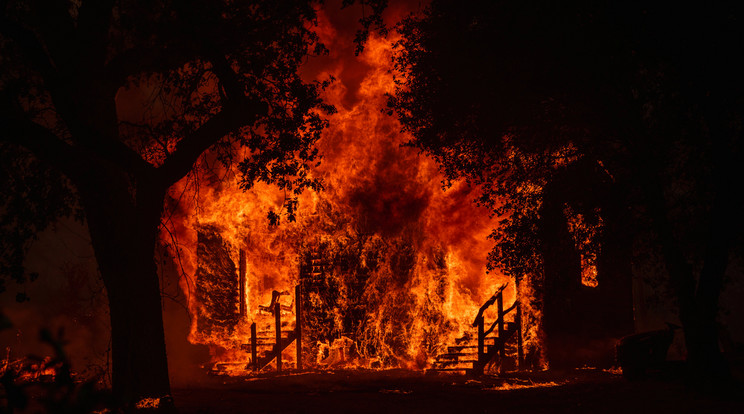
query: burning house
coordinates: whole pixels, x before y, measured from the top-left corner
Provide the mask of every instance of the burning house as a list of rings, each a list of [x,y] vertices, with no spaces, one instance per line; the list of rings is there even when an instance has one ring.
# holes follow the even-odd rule
[[[386,240],[363,235],[337,240],[316,241],[300,247],[299,266],[290,281],[295,286],[283,286],[270,282],[259,285],[247,281],[261,277],[250,272],[244,250],[236,249],[219,236],[213,226],[203,226],[198,231],[196,294],[198,303],[194,339],[214,346],[217,372],[260,371],[269,365],[276,370],[291,366],[383,368],[387,367],[428,368],[440,371],[483,371],[487,363],[497,358],[501,368],[516,368],[518,361],[522,361],[521,308],[515,299],[507,309],[504,298],[508,283],[502,285],[478,310],[471,325],[447,313],[446,306],[450,289],[445,258],[441,251],[420,252],[411,240],[400,239]],[[433,276],[435,280],[422,280],[422,273]],[[239,263],[234,263],[231,257],[237,251]],[[294,346],[294,352],[278,353]],[[425,263],[426,269],[416,268]]]
[[[409,139],[395,120],[381,112],[394,85],[389,68],[392,49],[390,39],[371,38],[359,58],[351,60],[332,54],[321,65],[308,65],[307,77],[321,79],[332,76],[338,80],[326,90],[326,99],[338,109],[317,146],[324,161],[308,174],[323,180],[325,191],[288,194],[262,182],[243,192],[233,171],[210,169],[194,180],[183,180],[172,189],[172,197],[178,208],[167,237],[177,236],[182,269],[181,286],[188,298],[192,321],[190,342],[208,345],[217,371],[235,373],[294,366],[428,369],[475,373],[490,369],[541,368],[550,364],[593,364],[609,355],[614,340],[629,332],[604,332],[601,318],[608,317],[632,323],[632,309],[623,278],[601,276],[626,272],[608,267],[606,256],[581,257],[571,226],[583,226],[558,198],[545,204],[542,239],[546,248],[544,291],[536,293],[528,274],[518,282],[485,267],[493,242],[488,237],[498,221],[487,208],[473,204],[479,191],[464,182],[455,182],[442,192],[443,177],[435,161],[404,145]],[[321,15],[321,39],[335,50],[344,50],[345,38]],[[602,349],[577,356],[570,353],[590,343]],[[576,257],[551,268],[551,257]],[[570,261],[572,268],[559,268]]]
[[[486,257],[493,244],[487,237],[496,223],[487,209],[473,205],[477,190],[459,182],[442,192],[442,178],[434,161],[400,145],[407,140],[394,120],[380,112],[385,102],[384,93],[392,88],[392,76],[387,69],[392,46],[385,40],[371,39],[358,67],[345,67],[341,60],[317,77],[332,75],[341,80],[329,87],[327,99],[338,109],[319,145],[324,161],[313,173],[324,180],[325,189],[322,193],[306,192],[295,199],[270,186],[259,184],[246,193],[239,188],[236,175],[220,170],[196,183],[184,179],[172,192],[182,215],[173,219],[171,232],[178,237],[183,268],[181,284],[187,295],[193,321],[190,341],[211,346],[213,363],[241,371],[251,359],[251,326],[255,321],[258,341],[276,343],[274,306],[279,305],[283,336],[295,328],[297,298],[294,287],[301,285],[303,294],[299,301],[303,310],[302,357],[305,364],[342,366],[430,368],[439,354],[446,354],[450,345],[473,351],[478,347],[474,322],[480,307],[502,286],[503,308],[508,309],[516,300],[515,284],[497,272],[486,273]],[[294,222],[280,212],[280,224],[272,225],[266,217],[282,210],[289,200],[296,203]],[[297,353],[285,351],[285,366],[294,365]],[[486,313],[489,325],[497,311],[495,306]],[[457,344],[456,339],[471,336],[467,344]],[[358,80],[349,81],[350,71]]]

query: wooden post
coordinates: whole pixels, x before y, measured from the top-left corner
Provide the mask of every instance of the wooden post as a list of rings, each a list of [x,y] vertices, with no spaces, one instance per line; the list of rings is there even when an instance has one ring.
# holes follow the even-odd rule
[[[241,319],[245,318],[247,314],[246,293],[246,274],[247,270],[246,257],[245,250],[240,249],[239,254],[239,281],[238,279],[239,287],[239,314]]]
[[[522,332],[522,325],[521,304],[517,304],[515,319],[516,325],[517,333],[517,341],[518,363],[518,369],[523,371],[524,367],[523,343]]]
[[[302,321],[302,309],[301,305],[302,299],[302,288],[300,283],[295,288],[295,302],[296,324],[295,331],[296,356],[297,370],[302,370]]]
[[[282,363],[281,356],[282,352],[281,341],[281,309],[279,301],[277,301],[274,308],[275,318],[276,338],[276,342],[275,347],[277,372],[281,372],[281,367]]]
[[[485,358],[484,345],[485,340],[484,329],[484,319],[482,315],[478,316],[477,323],[478,333],[477,364],[477,368],[474,373],[477,375],[482,375],[485,363],[484,358]]]
[[[505,339],[504,321],[503,300],[503,296],[500,291],[497,297],[498,325],[498,340],[500,345],[498,351],[499,355],[503,361],[506,337]]]
[[[254,372],[258,371],[257,348],[257,341],[256,324],[254,321],[251,326],[251,361]]]

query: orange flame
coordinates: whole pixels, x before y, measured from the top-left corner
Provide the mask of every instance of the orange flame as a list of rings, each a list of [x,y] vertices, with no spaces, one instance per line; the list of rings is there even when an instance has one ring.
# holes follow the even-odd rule
[[[177,238],[178,250],[171,251],[182,264],[181,288],[186,292],[193,321],[190,342],[212,345],[213,361],[242,371],[248,356],[241,345],[250,343],[249,323],[256,321],[261,329],[272,322],[258,307],[270,303],[273,290],[291,292],[299,278],[300,263],[309,246],[326,245],[326,252],[338,252],[355,241],[364,242],[359,260],[368,275],[361,298],[341,286],[331,324],[339,328],[344,325],[343,302],[355,301],[365,306],[358,331],[313,345],[319,352],[316,364],[342,364],[370,367],[397,366],[422,369],[445,344],[469,330],[479,307],[507,278],[499,273],[486,274],[486,258],[494,243],[486,238],[497,224],[487,209],[473,205],[477,190],[460,181],[442,191],[442,179],[435,161],[403,145],[409,140],[395,119],[384,114],[385,94],[394,90],[390,65],[393,41],[372,36],[362,54],[356,58],[333,54],[315,77],[325,79],[329,74],[338,79],[325,93],[325,100],[338,108],[318,145],[324,162],[312,172],[325,181],[325,192],[306,192],[299,197],[296,221],[270,227],[267,217],[269,211],[280,211],[288,196],[273,186],[259,183],[246,193],[239,188],[235,175],[225,170],[194,180],[184,179],[171,189],[171,195],[178,209],[164,228],[164,239]],[[195,295],[197,228],[208,226],[217,229],[237,267],[239,249],[245,250],[246,272],[245,301],[248,314],[232,332],[212,333],[199,332],[195,317],[202,306]],[[328,45],[337,34],[329,19],[321,12],[319,34]],[[505,290],[505,302],[510,305],[516,298],[515,287]],[[343,269],[331,271],[333,277],[343,282]],[[347,358],[350,347],[356,347],[357,359]],[[380,260],[363,252],[379,252],[386,257]],[[293,299],[280,296],[280,303],[288,305]],[[290,311],[289,325],[296,323]],[[375,267],[372,262],[386,264]]]

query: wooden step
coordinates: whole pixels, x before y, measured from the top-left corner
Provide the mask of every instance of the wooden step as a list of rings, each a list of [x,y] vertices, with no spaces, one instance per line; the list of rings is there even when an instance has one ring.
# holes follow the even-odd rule
[[[262,330],[257,331],[257,335],[260,336],[274,336],[276,332],[274,328],[270,329]],[[294,328],[290,329],[287,329],[288,324],[287,324],[283,322],[282,325],[282,334],[286,334],[294,331]]]
[[[257,369],[260,370],[263,368],[276,358],[281,355],[281,352],[291,344],[296,339],[296,335],[294,331],[291,331],[289,336],[286,338],[282,338],[280,345],[278,350],[275,345],[272,350],[265,353],[257,358]],[[251,368],[251,364],[246,368]]]
[[[458,358],[462,356],[471,356],[475,354],[473,353],[461,353],[456,352],[452,353],[448,353],[440,354],[436,356],[436,359],[449,359]]]
[[[448,346],[447,348],[447,352],[455,352],[460,351],[464,349],[477,349],[479,345],[455,345],[453,346]]]
[[[273,336],[269,336],[267,337],[257,337],[256,339],[259,341],[275,341],[277,337]],[[291,332],[287,334],[282,333],[281,338],[284,339],[285,339],[293,335],[294,333],[295,332]]]
[[[257,343],[256,346],[257,349],[262,348],[274,347],[275,343]],[[240,349],[246,352],[251,352],[251,344],[240,344]]]
[[[467,359],[461,360],[457,359],[459,360],[448,360],[436,361],[435,363],[443,364],[444,365],[461,364],[474,363],[478,361],[477,359]]]
[[[474,365],[474,369],[477,371],[482,371],[483,368],[498,355],[500,350],[505,350],[505,346],[506,342],[512,338],[516,332],[516,328],[512,330],[504,331],[504,335],[503,338],[495,337],[492,344],[486,345],[486,349],[484,355]]]
[[[437,365],[448,366],[459,364],[464,364],[477,362],[477,359],[457,360],[450,360],[444,359],[446,360],[440,360],[434,361],[433,365]]]

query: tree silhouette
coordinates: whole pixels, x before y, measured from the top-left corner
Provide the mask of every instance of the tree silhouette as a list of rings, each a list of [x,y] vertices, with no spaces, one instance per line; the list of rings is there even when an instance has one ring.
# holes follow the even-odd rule
[[[490,261],[516,276],[547,273],[544,204],[554,183],[561,181],[560,202],[572,207],[587,207],[585,194],[599,175],[605,175],[609,198],[615,200],[616,212],[609,214],[606,202],[599,213],[614,220],[604,231],[628,232],[628,244],[650,228],[676,295],[693,376],[704,381],[725,377],[726,370],[718,347],[716,321],[718,302],[731,247],[741,226],[734,182],[740,182],[742,98],[742,8],[734,4],[704,7],[667,3],[622,2],[614,5],[589,2],[466,2],[434,1],[421,17],[411,17],[398,26],[403,36],[395,63],[399,74],[396,93],[389,99],[390,108],[413,135],[412,144],[438,158],[448,179],[465,178],[483,187],[482,200],[505,218],[494,234],[498,242]],[[567,183],[560,177],[577,163],[593,166]],[[579,211],[589,216],[592,210]]]
[[[319,99],[322,83],[304,83],[296,69],[308,56],[324,52],[311,28],[315,18],[315,1],[278,2],[271,0],[246,2],[105,0],[74,2],[0,1],[0,114],[3,179],[6,201],[2,208],[3,241],[2,280],[25,281],[21,259],[30,239],[61,215],[78,214],[88,225],[96,259],[108,294],[112,333],[113,391],[120,400],[130,404],[143,397],[160,397],[170,394],[161,309],[159,281],[154,256],[165,197],[170,186],[187,176],[207,150],[211,161],[237,165],[245,189],[260,179],[295,192],[320,185],[307,175],[308,164],[317,157],[313,145],[325,124],[321,113],[334,110]]]

